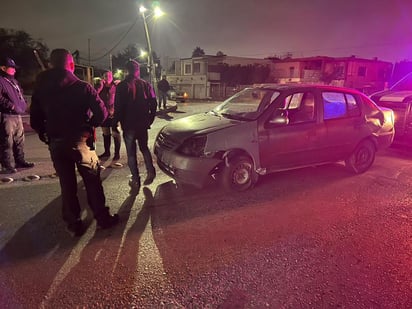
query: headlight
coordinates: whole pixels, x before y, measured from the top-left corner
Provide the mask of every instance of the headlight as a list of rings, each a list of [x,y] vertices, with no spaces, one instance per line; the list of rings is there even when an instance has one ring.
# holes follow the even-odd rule
[[[200,157],[204,155],[204,150],[206,143],[207,137],[205,136],[195,136],[197,137],[192,137],[188,139],[179,147],[177,151],[182,154],[189,156],[196,157]]]

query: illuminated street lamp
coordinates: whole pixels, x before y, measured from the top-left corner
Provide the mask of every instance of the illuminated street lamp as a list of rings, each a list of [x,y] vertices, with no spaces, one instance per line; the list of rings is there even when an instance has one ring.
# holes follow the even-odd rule
[[[148,65],[149,81],[153,86],[155,89],[155,75],[154,68],[155,70],[154,64],[152,50],[150,37],[148,29],[147,19],[152,16],[156,18],[160,17],[164,15],[164,13],[157,4],[153,9],[153,12],[150,14],[146,14],[148,10],[147,8],[142,5],[139,7],[139,11],[142,16],[143,21],[144,25],[145,35],[148,48]]]
[[[142,49],[141,51],[140,49],[140,56],[139,57],[143,59],[147,57],[148,57],[148,52]]]
[[[140,62],[146,62],[147,71],[149,75],[149,78],[152,78],[150,77],[150,73],[149,66],[150,68],[149,61],[149,53],[146,51],[142,49],[141,48],[139,56],[136,58],[134,58]],[[152,82],[151,80],[149,81]]]
[[[146,58],[144,57],[148,56],[148,52],[142,49],[141,51],[140,49],[140,58]]]
[[[121,80],[123,79],[124,75],[124,71],[120,69],[117,69],[114,73],[113,75],[114,79]]]

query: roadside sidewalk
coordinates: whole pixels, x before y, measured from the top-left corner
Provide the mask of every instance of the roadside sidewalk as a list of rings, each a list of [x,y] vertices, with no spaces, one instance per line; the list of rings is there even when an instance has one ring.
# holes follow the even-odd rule
[[[25,144],[24,151],[26,160],[35,164],[34,168],[24,169],[18,169],[17,173],[11,174],[0,174],[0,188],[6,185],[15,185],[18,183],[22,184],[23,183],[35,182],[39,180],[44,180],[57,179],[53,165],[47,145],[40,141],[37,134],[30,128],[25,129]],[[101,139],[101,133],[98,127],[98,139],[96,143],[96,149],[103,149],[103,145]],[[126,158],[125,153],[121,153],[121,160],[119,161],[124,167]],[[103,166],[108,167],[113,162],[109,161],[101,162]]]
[[[18,172],[13,174],[0,174],[0,186],[18,181],[30,182],[46,178],[50,179],[52,178],[56,178],[54,168],[50,158],[49,152],[47,146],[39,140],[37,134],[32,130],[30,126],[24,123],[25,131],[25,145],[24,149],[25,155],[25,159],[30,162],[35,162],[35,167],[28,169],[18,169]]]

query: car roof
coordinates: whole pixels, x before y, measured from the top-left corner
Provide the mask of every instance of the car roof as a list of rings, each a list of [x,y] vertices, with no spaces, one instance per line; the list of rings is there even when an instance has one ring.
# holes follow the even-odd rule
[[[331,91],[341,91],[356,94],[362,94],[359,91],[351,88],[341,87],[328,85],[318,84],[291,83],[281,84],[272,84],[267,83],[263,84],[257,84],[253,85],[254,88],[273,89],[273,90],[284,91],[290,90],[309,89],[317,89]]]

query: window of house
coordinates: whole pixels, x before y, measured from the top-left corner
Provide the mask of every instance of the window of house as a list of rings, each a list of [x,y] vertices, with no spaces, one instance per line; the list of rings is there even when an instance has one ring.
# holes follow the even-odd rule
[[[194,63],[193,66],[193,73],[200,73],[200,63]]]
[[[364,66],[360,66],[358,69],[358,76],[364,76],[362,77],[366,76],[366,67]]]
[[[340,66],[336,67],[336,73],[337,77],[342,78],[344,75],[344,68],[343,66]]]
[[[172,62],[172,63],[167,70],[167,73],[172,74],[176,74],[176,62]]]
[[[291,78],[295,77],[294,76],[295,67],[290,67],[289,70],[290,79]]]
[[[184,69],[185,67],[184,73],[187,74],[191,74],[192,72],[192,68],[191,64],[185,64]]]

